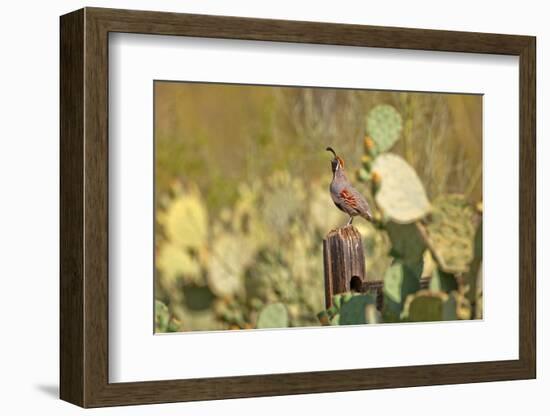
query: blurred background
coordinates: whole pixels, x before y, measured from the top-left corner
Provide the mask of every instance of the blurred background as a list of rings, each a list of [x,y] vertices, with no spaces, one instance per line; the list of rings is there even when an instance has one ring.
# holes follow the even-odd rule
[[[155,236],[155,262],[156,332],[334,325],[352,323],[425,321],[482,318],[481,232],[482,204],[482,96],[472,95],[169,82],[155,82],[156,229]],[[348,217],[333,205],[328,190],[331,177],[329,145],[345,160],[348,177],[373,205],[376,221],[372,224],[358,218],[353,222],[362,234],[368,276],[384,282],[384,308],[368,316],[354,306],[372,303],[367,295],[350,294],[337,299],[330,311],[325,311],[322,251],[322,239],[331,229],[345,224]]]

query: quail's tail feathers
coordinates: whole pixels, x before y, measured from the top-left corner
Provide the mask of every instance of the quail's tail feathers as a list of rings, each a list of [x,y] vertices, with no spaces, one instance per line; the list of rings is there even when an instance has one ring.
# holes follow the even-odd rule
[[[373,221],[373,217],[371,212],[370,209],[365,212],[360,214],[361,216],[362,217],[368,221],[372,222]]]

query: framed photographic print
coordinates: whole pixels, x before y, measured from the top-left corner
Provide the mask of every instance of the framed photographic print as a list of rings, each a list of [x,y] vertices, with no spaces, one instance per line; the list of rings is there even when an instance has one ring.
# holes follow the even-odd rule
[[[61,399],[86,407],[91,407],[522,379],[536,377],[535,288],[535,37],[91,8],[84,8],[61,17],[61,352]]]

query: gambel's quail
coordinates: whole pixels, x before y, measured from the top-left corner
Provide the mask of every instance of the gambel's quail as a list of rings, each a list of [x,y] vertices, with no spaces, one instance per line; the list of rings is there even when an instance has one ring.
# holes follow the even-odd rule
[[[331,162],[333,177],[330,187],[330,193],[333,201],[338,208],[350,216],[348,223],[345,225],[350,225],[354,217],[359,215],[369,221],[373,219],[369,205],[366,200],[351,184],[344,170],[344,160],[337,155],[331,147],[327,147],[326,150],[331,152],[335,155]]]

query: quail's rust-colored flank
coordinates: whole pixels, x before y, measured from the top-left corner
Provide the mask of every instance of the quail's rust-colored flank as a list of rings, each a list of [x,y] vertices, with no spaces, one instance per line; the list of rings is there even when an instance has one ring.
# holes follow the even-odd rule
[[[358,208],[357,204],[357,200],[354,197],[347,189],[343,189],[339,194],[339,195],[347,204],[356,209]]]

